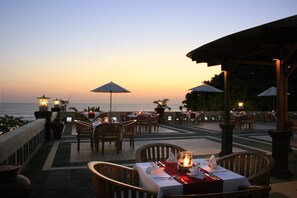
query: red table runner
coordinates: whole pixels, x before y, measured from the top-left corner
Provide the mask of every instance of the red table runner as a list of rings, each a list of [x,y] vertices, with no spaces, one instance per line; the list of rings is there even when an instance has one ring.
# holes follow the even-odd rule
[[[179,171],[177,169],[177,163],[171,163],[163,162],[164,166],[165,164],[164,170],[170,175],[177,175],[181,178],[180,181],[183,185],[183,194],[195,194],[200,193],[198,194],[209,193],[222,192],[223,190],[223,182],[224,181],[219,178],[212,177],[206,175],[205,179],[203,180],[190,177],[185,173],[187,172]],[[208,173],[206,170],[200,169],[206,173]]]

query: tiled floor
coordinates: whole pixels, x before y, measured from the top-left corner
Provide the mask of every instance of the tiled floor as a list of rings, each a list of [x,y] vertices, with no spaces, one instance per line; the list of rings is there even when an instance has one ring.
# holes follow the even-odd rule
[[[81,143],[81,149],[78,153],[76,146],[75,132],[70,124],[67,126],[65,131],[61,140],[57,141],[47,141],[44,145],[32,160],[23,172],[32,181],[33,189],[32,197],[56,198],[65,197],[94,197],[91,178],[87,168],[87,162],[95,160],[102,160],[132,166],[135,162],[135,151],[142,145],[154,142],[162,142],[173,143],[193,152],[197,156],[204,158],[208,158],[213,154],[218,154],[221,150],[221,145],[220,141],[221,133],[218,123],[206,123],[196,126],[188,126],[164,125],[160,127],[159,132],[137,134],[134,151],[130,146],[128,141],[124,141],[122,151],[117,155],[114,144],[106,144],[106,151],[103,157],[100,152],[92,151],[88,142]],[[267,153],[271,153],[271,139],[266,130],[272,129],[276,126],[263,123],[263,125],[257,125],[258,130],[234,132],[234,142],[233,151],[255,150]],[[277,185],[289,180],[280,180],[271,178],[273,197],[290,197],[292,192],[296,192],[296,183],[289,183],[284,187]],[[293,179],[297,180],[297,174],[295,166],[296,160],[296,145],[293,150],[290,167],[293,171]]]

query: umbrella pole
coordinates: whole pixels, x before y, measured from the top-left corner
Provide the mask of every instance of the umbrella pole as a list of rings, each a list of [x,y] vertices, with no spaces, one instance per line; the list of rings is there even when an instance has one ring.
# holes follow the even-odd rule
[[[112,104],[112,91],[110,91],[110,108],[109,117],[111,120],[112,114],[111,116]]]

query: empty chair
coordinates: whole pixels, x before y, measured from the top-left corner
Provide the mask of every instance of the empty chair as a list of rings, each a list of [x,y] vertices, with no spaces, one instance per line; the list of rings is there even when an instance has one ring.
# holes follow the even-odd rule
[[[98,161],[88,162],[88,168],[91,174],[94,187],[95,193],[96,198],[102,197],[106,197],[122,198],[127,197],[152,198],[158,195],[154,192],[149,191],[140,187],[139,186],[139,178],[137,170],[132,168],[120,165],[107,162]]]
[[[271,189],[271,187],[269,186],[251,186],[247,187],[239,188],[238,191],[228,192],[213,193],[201,194],[180,195],[169,195],[165,197],[167,198],[183,198],[181,197],[190,198],[267,198],[269,197],[269,193]]]
[[[128,138],[130,142],[130,146],[132,146],[134,150],[134,141],[136,129],[136,124],[137,120],[128,120],[130,121],[126,121],[122,123],[123,128],[124,130],[122,139]]]
[[[187,119],[188,121],[187,115],[182,113],[183,112],[176,112],[175,117],[175,123],[183,125],[186,125],[187,123]]]
[[[101,140],[102,144],[102,148],[101,150],[103,156],[104,154],[104,145],[106,141],[111,142],[115,142],[117,152],[118,154],[121,149],[122,143],[122,125],[118,123],[102,123],[95,128],[94,135],[94,139],[96,151],[100,150],[99,149],[99,141]]]
[[[129,121],[129,116],[128,118],[127,114],[120,114],[120,121],[123,122]]]
[[[274,113],[266,112],[261,112],[260,117],[260,119],[264,122],[276,121],[275,120],[275,118]]]
[[[149,122],[150,124],[149,117],[146,115],[138,115],[137,118],[137,122],[138,130],[141,134],[142,130],[147,131],[149,129],[150,125]]]
[[[86,116],[81,112],[75,112],[75,120],[79,120],[84,121],[86,120]]]
[[[136,162],[142,162],[157,161],[161,161],[166,160],[169,156],[170,152],[172,152],[177,156],[181,151],[185,151],[185,149],[176,145],[165,143],[154,143],[150,144],[144,145],[136,150]]]
[[[242,130],[253,130],[255,127],[255,116],[252,114],[248,114],[246,115],[242,115],[244,116],[240,117],[239,122],[239,126],[240,124],[239,129]]]
[[[228,155],[225,156],[217,160],[217,164],[227,169],[237,173],[246,177],[252,185],[269,185],[270,176],[270,172],[274,165],[274,161],[272,157],[267,155],[258,153],[250,152],[238,152],[240,153],[235,153]]]
[[[80,142],[81,138],[86,138],[90,140],[90,144],[93,151],[93,128],[92,124],[79,120],[74,120],[76,127],[77,146],[77,150],[79,151],[80,149]]]
[[[198,124],[202,124],[205,120],[205,113],[203,112],[201,112],[195,119],[197,123]]]
[[[150,121],[149,126],[149,131],[150,133],[153,127],[154,131],[159,131],[159,114],[156,114],[154,115],[149,118],[149,123]]]

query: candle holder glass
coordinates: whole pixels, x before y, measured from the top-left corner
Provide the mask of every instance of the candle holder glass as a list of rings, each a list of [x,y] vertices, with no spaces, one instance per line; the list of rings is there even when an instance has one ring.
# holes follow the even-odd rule
[[[188,151],[183,151],[179,153],[178,163],[177,167],[178,171],[181,171],[188,172],[189,170],[193,165],[193,157],[192,152]]]

